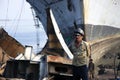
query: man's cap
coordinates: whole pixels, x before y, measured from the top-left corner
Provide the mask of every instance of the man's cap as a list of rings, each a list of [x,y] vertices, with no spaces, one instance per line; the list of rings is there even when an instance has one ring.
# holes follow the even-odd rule
[[[76,34],[74,35],[80,35],[81,33],[82,37],[84,35],[84,31],[80,28],[76,28],[78,29],[75,29],[74,33]]]

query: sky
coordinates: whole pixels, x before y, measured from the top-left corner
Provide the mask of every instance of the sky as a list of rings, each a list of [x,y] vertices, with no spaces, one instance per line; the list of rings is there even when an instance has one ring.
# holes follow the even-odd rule
[[[35,24],[33,19],[32,10],[31,12],[31,7],[27,1],[25,0],[0,0],[0,27],[4,28],[8,33],[9,35],[13,37],[18,41],[24,46],[26,45],[33,46],[33,52],[36,52],[37,50],[41,50],[41,47],[42,49],[44,45],[47,40],[47,38],[45,32],[41,23],[39,23],[40,27],[37,29],[36,30]],[[41,44],[40,45],[40,47],[39,45],[37,49],[37,43]],[[38,37],[37,35],[38,32]]]

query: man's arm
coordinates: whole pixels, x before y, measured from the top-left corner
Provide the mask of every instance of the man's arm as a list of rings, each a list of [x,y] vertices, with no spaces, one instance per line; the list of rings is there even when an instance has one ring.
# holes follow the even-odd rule
[[[85,42],[87,51],[87,55],[90,59],[91,57],[91,47],[89,43],[87,42]]]

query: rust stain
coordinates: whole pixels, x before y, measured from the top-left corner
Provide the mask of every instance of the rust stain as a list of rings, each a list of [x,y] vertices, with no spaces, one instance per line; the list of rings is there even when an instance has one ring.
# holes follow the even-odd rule
[[[53,62],[65,64],[71,64],[73,62],[69,59],[68,59],[58,56],[49,55],[48,57],[47,55],[47,62]]]

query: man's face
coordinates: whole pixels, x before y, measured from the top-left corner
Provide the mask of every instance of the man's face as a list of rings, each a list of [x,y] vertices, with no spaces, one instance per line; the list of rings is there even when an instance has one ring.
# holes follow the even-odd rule
[[[83,38],[83,36],[81,35],[75,35],[75,37],[76,41],[81,42]]]

